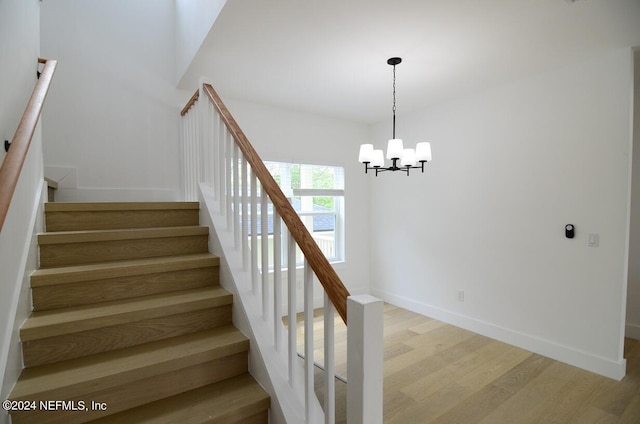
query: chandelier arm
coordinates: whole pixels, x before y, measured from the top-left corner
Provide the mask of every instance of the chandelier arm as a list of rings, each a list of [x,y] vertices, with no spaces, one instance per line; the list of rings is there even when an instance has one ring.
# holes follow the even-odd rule
[[[393,159],[393,164],[388,167],[377,167],[369,166],[371,162],[362,162],[365,166],[365,173],[368,173],[369,170],[375,170],[376,174],[387,171],[393,171],[391,172],[401,171],[409,173],[409,169],[420,169],[423,174],[425,169],[423,165],[429,161],[419,161],[421,165],[409,166],[411,165],[402,166],[398,166],[397,163],[398,159]]]

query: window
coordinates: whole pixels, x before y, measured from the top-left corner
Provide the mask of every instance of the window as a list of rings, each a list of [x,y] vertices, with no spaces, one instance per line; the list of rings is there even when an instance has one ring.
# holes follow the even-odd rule
[[[340,167],[320,165],[297,164],[265,161],[266,166],[296,211],[318,245],[329,261],[335,262],[344,260],[344,168]],[[272,205],[269,205],[269,233],[272,234]],[[297,264],[301,265],[303,261],[302,252],[297,248]],[[283,237],[283,258],[287,257],[286,239]],[[270,267],[274,263],[270,251],[269,258]]]

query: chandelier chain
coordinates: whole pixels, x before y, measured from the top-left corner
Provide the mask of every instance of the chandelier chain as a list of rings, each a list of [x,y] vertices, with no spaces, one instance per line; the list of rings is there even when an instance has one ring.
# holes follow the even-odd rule
[[[396,137],[395,125],[396,123],[396,66],[394,63],[393,68],[393,105],[392,109],[393,115],[393,121],[392,138],[395,139]]]
[[[396,109],[396,73],[395,64],[393,67],[393,112],[395,115]]]

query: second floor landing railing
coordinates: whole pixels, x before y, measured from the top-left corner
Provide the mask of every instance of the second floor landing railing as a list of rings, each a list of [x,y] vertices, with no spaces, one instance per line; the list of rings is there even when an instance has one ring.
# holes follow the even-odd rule
[[[313,283],[315,278],[324,288],[324,397],[324,423],[335,423],[335,364],[333,318],[336,311],[348,327],[347,380],[347,420],[349,424],[382,423],[382,302],[369,296],[351,296],[320,248],[215,90],[207,83],[194,94],[182,111],[182,139],[185,199],[197,200],[201,183],[210,187],[219,212],[224,218],[224,229],[233,235],[233,248],[241,254],[241,267],[250,274],[252,295],[260,299],[262,321],[271,323],[272,335],[271,347],[277,351],[285,344],[289,386],[297,393],[304,390],[305,423],[315,423],[318,419],[313,406],[318,403],[314,390],[314,304]],[[304,258],[303,294],[302,307],[304,322],[303,387],[298,387],[300,361],[297,350],[297,316],[299,305],[297,292],[296,255],[298,247]],[[283,316],[288,316],[287,328],[283,323]],[[286,302],[287,314],[281,309]],[[287,276],[286,285],[282,277],[285,272]],[[282,252],[283,241],[287,248]]]

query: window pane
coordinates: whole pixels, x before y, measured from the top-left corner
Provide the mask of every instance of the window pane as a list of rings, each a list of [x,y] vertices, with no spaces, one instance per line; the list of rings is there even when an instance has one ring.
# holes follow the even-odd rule
[[[318,215],[313,217],[314,223],[313,221],[314,228],[312,235],[314,239],[327,259],[332,259],[336,258],[336,250],[335,227],[336,215]]]
[[[313,169],[313,189],[334,189],[334,167],[320,166],[315,166]]]
[[[320,249],[328,260],[333,260],[338,259],[336,252],[336,242],[335,231],[331,230],[325,230],[322,228],[328,226],[335,227],[335,216],[323,216],[323,219],[327,221],[332,221],[331,223],[327,223],[324,225],[319,225],[318,230],[310,232]],[[299,246],[296,246],[296,255],[297,265],[302,265],[304,258],[300,249]],[[314,227],[316,224],[314,221]],[[320,218],[316,216],[315,218]]]
[[[332,196],[323,196],[321,197],[314,197],[313,200],[314,210],[317,208],[321,208],[328,211],[333,211],[334,209],[334,197]]]
[[[326,213],[335,211],[335,196],[293,196],[290,200],[295,211],[299,213]]]
[[[320,165],[285,163],[281,162],[265,162],[267,167],[282,190],[322,251],[329,260],[343,260],[344,244],[344,220],[342,216],[344,201],[343,196],[335,193],[310,193],[306,196],[303,190],[329,190],[340,191],[344,190],[344,169],[339,167]],[[304,259],[298,247],[297,261],[300,265]],[[268,223],[270,236],[273,232],[271,218]],[[268,252],[271,263],[272,252]],[[297,189],[296,196],[293,191]],[[261,226],[257,216],[258,225]],[[270,208],[269,213],[273,213]]]

